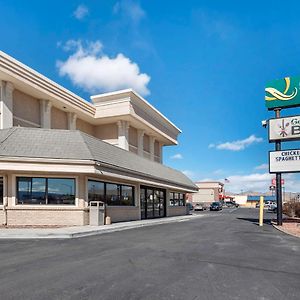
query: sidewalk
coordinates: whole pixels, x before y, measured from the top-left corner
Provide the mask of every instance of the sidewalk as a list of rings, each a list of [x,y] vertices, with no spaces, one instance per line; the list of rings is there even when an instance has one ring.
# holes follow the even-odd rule
[[[164,224],[189,221],[197,218],[204,217],[204,215],[197,215],[194,214],[190,215],[164,218],[158,219],[144,220],[125,222],[115,223],[110,225],[96,226],[79,226],[56,228],[6,228],[0,229],[0,239],[61,239],[76,238],[88,236],[99,235],[112,232],[125,230],[130,229]]]

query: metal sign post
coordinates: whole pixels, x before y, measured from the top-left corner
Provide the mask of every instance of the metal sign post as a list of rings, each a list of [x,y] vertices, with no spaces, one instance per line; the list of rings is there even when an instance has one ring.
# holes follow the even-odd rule
[[[276,190],[277,208],[277,225],[282,225],[282,186],[281,173],[276,173]],[[278,140],[275,143],[275,149],[276,151],[280,151],[281,149],[281,142],[282,141]],[[280,113],[281,109],[279,108],[275,109],[274,108],[275,114],[275,118],[280,118]]]

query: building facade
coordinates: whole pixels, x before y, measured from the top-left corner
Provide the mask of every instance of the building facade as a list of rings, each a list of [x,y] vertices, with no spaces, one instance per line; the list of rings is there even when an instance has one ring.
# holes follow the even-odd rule
[[[203,182],[196,182],[195,184],[199,190],[195,193],[191,194],[190,198],[193,205],[199,203],[208,205],[215,201],[219,201],[219,200],[223,199],[225,193],[224,190],[224,184],[220,182],[216,181],[207,181]]]
[[[132,89],[92,96],[90,103],[4,53],[0,52],[0,202],[2,223],[10,225],[88,225],[89,215],[89,202],[94,199],[107,203],[107,214],[114,222],[185,214],[185,193],[196,191],[196,187],[183,173],[162,165],[163,147],[177,144],[177,138],[181,131],[170,121],[149,103]]]

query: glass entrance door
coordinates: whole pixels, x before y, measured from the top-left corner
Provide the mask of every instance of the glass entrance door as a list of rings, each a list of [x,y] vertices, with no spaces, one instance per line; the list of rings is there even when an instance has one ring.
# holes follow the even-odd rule
[[[151,189],[147,189],[147,193],[146,194],[147,196],[146,201],[147,203],[146,208],[147,206],[146,213],[146,218],[153,218],[154,216],[154,199],[153,190]]]
[[[148,219],[161,217],[165,217],[166,213],[166,201],[165,197],[166,193],[165,190],[142,186],[140,190],[140,196],[141,218],[144,219]]]
[[[146,190],[143,188],[141,188],[140,191],[140,201],[141,217],[142,219],[146,219]]]

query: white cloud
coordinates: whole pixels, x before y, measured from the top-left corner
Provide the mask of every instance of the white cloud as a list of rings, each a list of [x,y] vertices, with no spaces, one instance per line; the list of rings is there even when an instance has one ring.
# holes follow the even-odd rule
[[[240,193],[241,191],[245,192],[249,191],[258,192],[269,192],[269,187],[271,183],[272,178],[276,178],[274,174],[264,173],[254,173],[246,175],[238,175],[228,176],[227,178],[230,182],[225,184],[225,190],[235,193]],[[300,180],[298,175],[292,174],[286,174],[282,177],[285,179],[285,188],[286,192],[300,192]]]
[[[74,17],[79,20],[81,20],[88,15],[89,11],[89,10],[86,6],[81,4],[82,5],[79,5],[73,13]]]
[[[264,164],[259,165],[255,167],[255,170],[268,170],[269,169],[269,165],[264,163]]]
[[[65,76],[69,77],[72,83],[90,93],[107,92],[121,89],[132,88],[142,95],[148,95],[150,92],[147,86],[151,77],[144,73],[140,73],[139,66],[121,53],[118,54],[114,57],[110,57],[103,53],[103,44],[99,41],[83,43],[81,40],[70,40],[62,47],[66,51],[72,51],[73,53],[68,57],[66,61],[57,61],[57,68],[58,66],[60,76]]]
[[[135,24],[139,24],[140,20],[144,18],[146,14],[145,12],[140,5],[140,4],[134,1],[130,0],[123,0],[116,2],[116,3],[113,8],[113,13],[115,14],[119,14],[125,18],[130,20]]]
[[[264,140],[261,138],[259,138],[254,135],[250,135],[249,137],[242,140],[237,140],[237,141],[221,143],[216,145],[215,144],[211,144],[207,147],[211,148],[215,148],[219,150],[220,150],[241,151],[253,144],[256,143],[262,142]]]
[[[244,192],[247,191],[256,191],[265,192],[269,191],[269,187],[271,183],[271,179],[273,178],[273,175],[266,173],[261,174],[259,173],[252,173],[254,174],[242,175],[238,175],[228,176],[227,178],[230,182],[225,184],[225,189],[234,192],[238,193],[243,190]]]
[[[178,154],[173,155],[169,158],[174,159],[183,159],[183,158],[182,154],[178,153]]]

